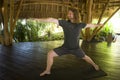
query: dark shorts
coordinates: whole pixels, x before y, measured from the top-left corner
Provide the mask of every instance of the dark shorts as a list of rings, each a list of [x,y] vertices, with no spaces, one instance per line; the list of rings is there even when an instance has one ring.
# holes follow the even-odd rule
[[[76,49],[68,49],[64,47],[60,47],[53,49],[56,53],[57,54],[60,56],[68,54],[72,54],[76,56],[76,57],[83,58],[85,55],[84,51],[80,48]]]

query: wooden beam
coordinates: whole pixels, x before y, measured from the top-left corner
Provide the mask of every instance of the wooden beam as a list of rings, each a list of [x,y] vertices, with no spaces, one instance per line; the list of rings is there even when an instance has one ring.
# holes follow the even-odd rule
[[[4,19],[4,40],[3,38],[4,42],[4,45],[7,45],[8,47],[9,43],[9,37],[8,24],[8,0],[4,0],[3,6],[4,8],[4,15],[3,13]]]
[[[3,12],[2,8],[3,10],[3,0],[0,0],[0,26],[2,22],[4,25],[4,21]],[[0,36],[0,40],[1,44],[4,44],[4,39],[3,32]]]
[[[118,10],[120,10],[120,7],[118,7],[112,15],[103,23],[103,26],[102,26],[96,30],[92,36],[91,35],[90,41],[101,29],[102,28],[103,28],[106,23],[111,19]]]
[[[16,14],[14,22],[12,28],[13,26],[13,29],[11,33],[13,37],[14,31],[14,27],[15,29],[16,22],[18,19],[18,17],[20,13],[22,6],[23,0],[20,0],[19,7],[18,5],[18,10]]]
[[[102,24],[104,25],[100,27],[97,31],[97,32],[109,21],[115,14],[117,12],[120,10],[120,7],[118,7],[112,15]]]
[[[114,1],[110,1],[110,3],[120,3],[120,1],[116,1],[112,0]],[[100,3],[106,3],[106,1],[100,1]]]
[[[3,6],[3,0],[0,0],[0,8],[4,7]]]
[[[14,20],[14,0],[10,0],[10,43],[12,43],[12,38],[13,40],[12,36],[12,33]]]
[[[92,10],[93,0],[88,0],[88,2],[87,6],[88,4],[87,9],[88,16],[87,19],[87,23],[91,23],[92,21]]]
[[[14,0],[10,0],[10,32],[12,32],[14,19]]]
[[[108,0],[106,3],[104,8],[103,9],[99,19],[97,24],[100,24],[101,21],[104,13],[106,9],[107,8],[110,1],[111,0]],[[91,36],[90,39],[90,40],[94,37],[94,33],[95,35],[98,29],[98,27],[96,27],[93,31]]]
[[[71,5],[67,4],[64,3],[64,4],[60,2],[59,3],[57,2],[53,2],[45,1],[43,2],[36,2],[30,3],[32,2],[22,4],[22,6],[31,5],[39,5],[37,4],[46,5],[55,5],[60,6],[71,7]],[[82,9],[77,7],[76,7],[72,7],[77,9],[80,10]],[[70,4],[72,4],[71,2]],[[16,4],[15,6],[17,6]]]
[[[66,5],[67,4],[68,5],[73,3],[71,2],[59,1],[49,1],[43,0],[45,1],[41,1],[37,0],[39,1],[24,1],[26,2],[22,5],[24,5],[37,4],[47,4],[45,3],[50,4],[62,4]],[[19,4],[14,4],[17,5]]]
[[[86,7],[87,13],[86,18],[87,16],[86,20],[86,23],[91,23],[92,21],[92,10],[93,0],[87,0]],[[86,28],[85,31],[85,35],[86,39],[85,37],[86,41],[89,41],[90,36],[91,36],[90,32],[90,28]]]
[[[99,24],[101,21],[104,13],[110,1],[111,0],[108,0],[107,3],[106,3],[104,8],[103,9],[99,19],[97,24]]]
[[[4,22],[3,19],[4,21],[3,17],[2,6],[0,9],[0,23],[3,22],[4,24]]]

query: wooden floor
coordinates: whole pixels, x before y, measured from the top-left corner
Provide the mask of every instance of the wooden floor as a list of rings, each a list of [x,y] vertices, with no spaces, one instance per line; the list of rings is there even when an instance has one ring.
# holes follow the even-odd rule
[[[8,47],[7,47],[0,45],[0,80],[83,80],[82,76],[87,70],[88,75],[84,75],[84,77],[93,74],[89,71],[92,69],[89,69],[91,65],[88,64],[82,60],[75,57],[76,56],[71,55],[67,55],[55,58],[55,61],[52,70],[52,76],[45,76],[48,78],[41,77],[40,78],[39,73],[43,71],[46,65],[46,56],[48,51],[56,47],[60,46],[63,42],[64,41],[50,41],[48,42],[32,42],[16,43],[12,45],[14,46]],[[105,43],[107,42],[91,43],[86,43],[84,42],[80,44],[83,49],[86,53],[88,55],[99,65],[101,69],[107,73],[107,76],[100,77],[96,78],[88,79],[91,80],[119,80],[120,78],[119,73],[120,75],[120,38],[119,36],[117,42],[111,44]],[[96,73],[98,74],[97,71]],[[95,76],[95,73],[94,74]]]

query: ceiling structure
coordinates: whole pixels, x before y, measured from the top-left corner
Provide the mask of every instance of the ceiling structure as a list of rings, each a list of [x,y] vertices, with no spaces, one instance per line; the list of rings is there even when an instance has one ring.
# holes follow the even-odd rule
[[[87,11],[86,11],[88,7],[87,2],[89,1],[87,0],[24,0],[22,5],[21,12],[19,17],[22,18],[28,18],[35,17],[33,18],[49,17],[62,18],[66,18],[66,14],[68,10],[68,8],[72,6],[73,7],[78,8],[82,16],[87,15]],[[120,0],[93,0],[92,9],[93,18],[99,18],[100,15],[102,11],[105,7],[107,5],[104,15],[105,16],[109,16],[114,12],[116,8],[120,7]],[[19,6],[20,0],[16,0],[15,3],[15,11],[17,11],[18,7],[17,9],[18,4]]]
[[[48,17],[61,18],[66,19],[66,14],[68,10],[69,7],[73,7],[78,9],[80,13],[82,20],[82,21],[86,21],[84,20],[86,16],[87,14],[88,16],[88,7],[89,9],[88,2],[90,0],[23,0],[23,2],[21,6],[19,17],[20,18],[43,18]],[[99,19],[102,14],[102,17],[107,17],[111,16],[118,7],[120,7],[120,0],[91,0],[92,2],[92,8],[91,10],[92,18],[96,18]],[[19,8],[20,2],[22,0],[14,0],[14,14],[16,14]],[[0,0],[0,7],[2,7],[2,4],[4,0]],[[8,6],[10,6],[10,1],[12,0],[9,0]]]

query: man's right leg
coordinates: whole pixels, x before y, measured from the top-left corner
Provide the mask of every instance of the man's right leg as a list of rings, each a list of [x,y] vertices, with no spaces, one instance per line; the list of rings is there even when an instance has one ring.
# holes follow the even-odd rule
[[[40,76],[44,76],[46,74],[50,74],[51,68],[53,64],[54,58],[55,57],[57,57],[58,56],[55,51],[52,50],[48,52],[47,57],[47,65],[45,71],[43,71],[40,75]]]

